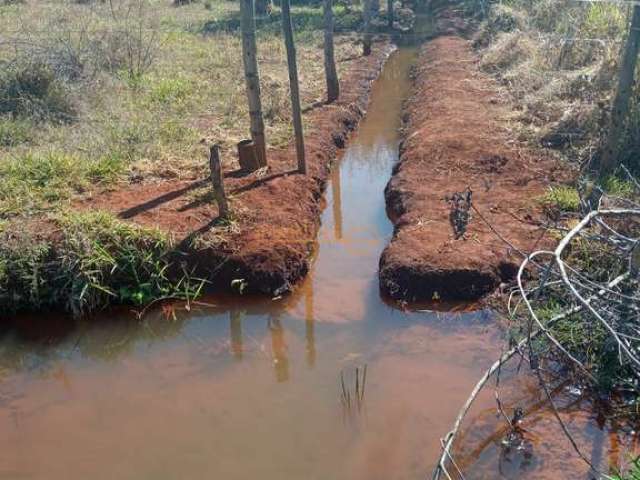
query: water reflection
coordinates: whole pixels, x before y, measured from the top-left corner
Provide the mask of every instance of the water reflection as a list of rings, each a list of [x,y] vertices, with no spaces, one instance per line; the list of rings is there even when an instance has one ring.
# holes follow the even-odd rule
[[[269,315],[268,324],[271,337],[273,361],[277,382],[286,382],[289,378],[289,362],[287,350],[287,346],[284,329],[281,322],[280,316],[276,314]]]
[[[234,309],[229,312],[230,330],[230,346],[234,356],[238,360],[242,360],[243,356],[242,324],[242,319],[243,311]]]
[[[342,240],[343,236],[342,231],[342,214],[341,197],[340,174],[340,169],[334,169],[331,174],[331,186],[332,198],[331,202],[332,206],[334,230],[335,241]]]
[[[305,335],[307,356],[306,356],[308,368],[313,368],[315,364],[316,360],[315,334],[313,302],[313,290],[312,285],[309,281],[305,286],[304,290],[305,294]]]

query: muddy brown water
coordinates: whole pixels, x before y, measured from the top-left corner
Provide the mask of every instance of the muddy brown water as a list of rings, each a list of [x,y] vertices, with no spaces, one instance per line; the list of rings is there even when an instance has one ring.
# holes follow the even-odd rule
[[[426,479],[439,452],[439,439],[448,429],[477,378],[499,353],[502,340],[489,311],[446,313],[396,310],[380,299],[377,280],[377,260],[392,231],[385,213],[383,190],[398,155],[401,104],[409,91],[408,69],[416,51],[404,48],[392,55],[375,87],[368,115],[332,174],[313,271],[294,295],[278,300],[214,297],[186,312],[181,308],[157,310],[138,320],[128,313],[77,323],[35,317],[23,320],[21,328],[5,331],[0,338],[0,479],[216,479],[331,480]],[[474,468],[468,478],[587,478],[585,468],[572,456],[547,411],[533,408],[527,424],[533,441],[530,451],[505,452],[500,446],[504,431],[490,392],[480,398],[473,415],[474,427],[462,433],[462,461]],[[572,417],[581,438],[591,443],[596,461],[605,463],[625,449],[618,437],[599,425],[588,409],[578,409]],[[535,405],[541,392],[526,378],[505,394],[507,407]],[[355,401],[355,369],[368,367],[361,405]],[[351,404],[344,406],[341,371]],[[574,408],[579,399],[567,403]]]

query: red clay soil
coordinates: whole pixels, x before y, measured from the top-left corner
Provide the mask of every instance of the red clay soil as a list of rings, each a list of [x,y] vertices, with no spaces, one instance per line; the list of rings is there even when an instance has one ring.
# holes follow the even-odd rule
[[[413,92],[407,105],[407,122],[400,160],[385,191],[388,210],[395,227],[393,238],[383,253],[380,262],[380,283],[382,291],[395,299],[421,301],[437,298],[450,299],[475,299],[493,291],[501,282],[512,279],[522,258],[516,251],[497,237],[481,216],[517,249],[528,251],[545,240],[537,221],[542,216],[537,200],[547,185],[561,175],[554,161],[517,147],[506,128],[506,119],[510,109],[498,96],[496,83],[478,69],[478,60],[468,40],[450,34],[435,39],[425,45],[420,53]],[[455,239],[448,196],[465,190],[472,189],[472,203],[482,216],[472,210],[466,232],[462,238]]]
[[[242,175],[236,171],[225,171],[225,186],[236,219],[229,225],[218,221],[217,205],[206,195],[211,192],[208,179],[188,181],[168,180],[133,184],[112,192],[94,193],[76,204],[79,209],[104,209],[114,212],[122,219],[143,225],[156,227],[169,233],[176,243],[176,259],[197,274],[211,280],[216,287],[229,290],[232,279],[244,279],[247,291],[258,291],[271,294],[283,292],[307,273],[320,220],[323,192],[329,177],[332,161],[365,113],[372,84],[393,48],[387,43],[377,45],[370,56],[351,60],[349,74],[341,80],[341,97],[338,102],[316,108],[306,115],[312,127],[306,130],[305,138],[308,176],[296,173],[295,147],[268,151],[269,171],[262,175]]]

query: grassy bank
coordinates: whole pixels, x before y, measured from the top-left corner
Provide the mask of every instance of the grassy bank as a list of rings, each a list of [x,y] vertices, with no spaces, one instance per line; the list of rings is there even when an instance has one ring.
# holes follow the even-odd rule
[[[204,282],[190,278],[189,271],[171,272],[172,243],[166,235],[156,230],[143,228],[123,223],[106,213],[71,213],[50,218],[48,223],[20,227],[9,222],[0,225],[0,304],[5,312],[12,313],[27,310],[64,309],[78,316],[104,307],[112,303],[143,305],[154,299],[167,298],[189,299],[197,296]]]

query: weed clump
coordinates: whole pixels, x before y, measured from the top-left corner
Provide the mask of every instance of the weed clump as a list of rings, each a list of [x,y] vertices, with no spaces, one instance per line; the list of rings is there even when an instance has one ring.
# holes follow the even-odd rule
[[[570,186],[561,185],[552,187],[540,198],[540,202],[545,210],[554,216],[561,212],[578,212],[580,208],[580,196],[577,190]]]

